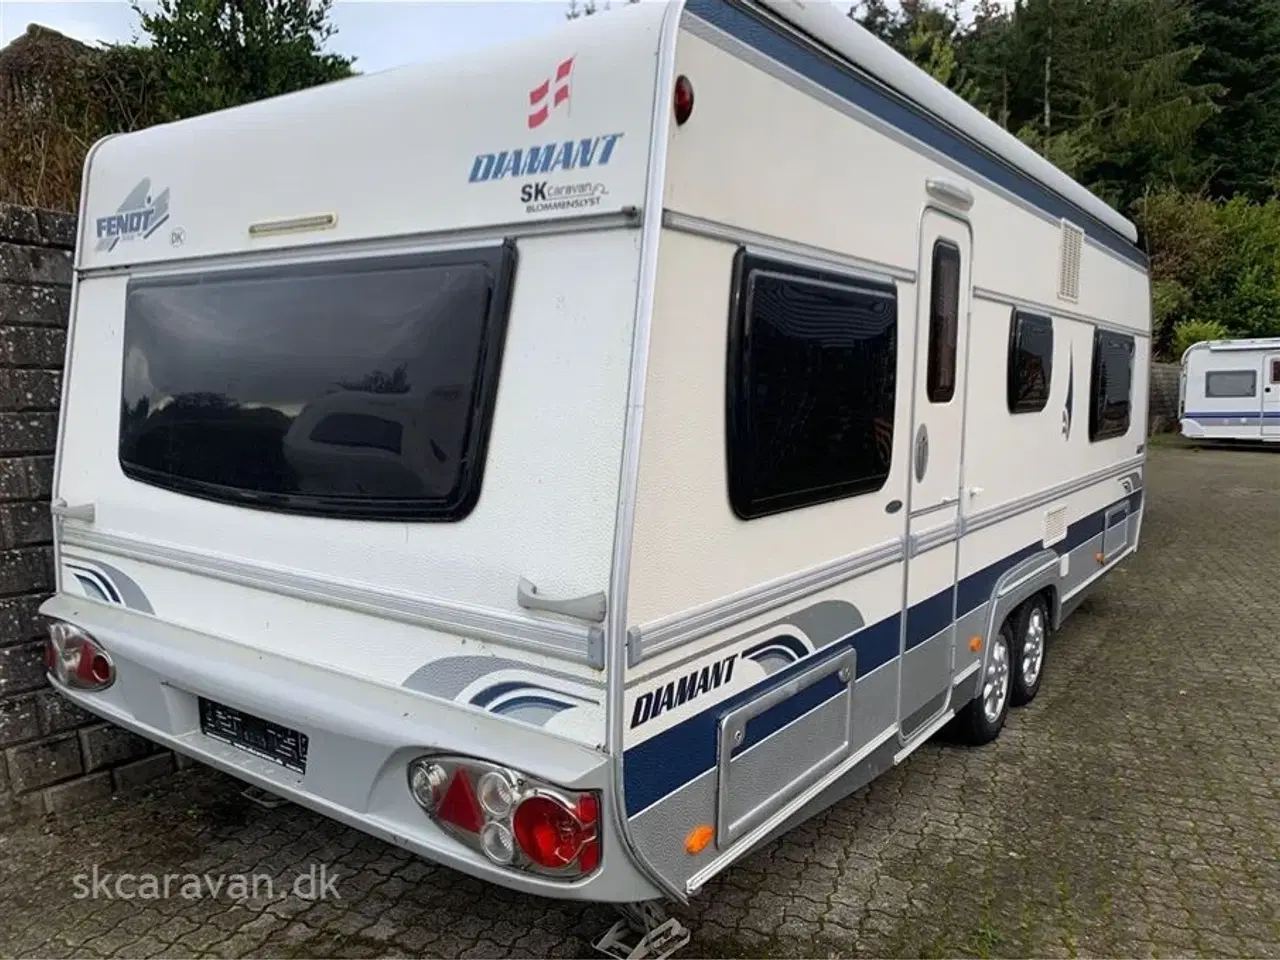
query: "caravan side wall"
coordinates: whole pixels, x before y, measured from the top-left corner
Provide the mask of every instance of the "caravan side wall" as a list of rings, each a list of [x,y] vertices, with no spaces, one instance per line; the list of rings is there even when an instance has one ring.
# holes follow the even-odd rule
[[[1093,228],[1078,255],[1078,293],[1062,299],[1064,230],[1059,220],[924,146],[890,122],[896,116],[872,85],[730,4],[694,1],[684,15],[675,64],[696,92],[693,115],[671,132],[646,388],[628,608],[631,639],[624,712],[626,809],[635,846],[675,890],[693,890],[832,784],[851,789],[902,757],[975,693],[986,645],[975,653],[968,642],[998,627],[1021,582],[1045,591],[1057,612],[1136,546],[1141,510],[1150,323],[1148,281],[1140,254],[1112,235],[1102,244]],[[870,378],[887,392],[835,423],[827,448],[798,449],[822,430],[795,412],[821,408],[831,368],[798,366],[821,350],[791,354],[775,378],[743,384],[743,311],[761,311],[763,328],[798,338],[840,336],[822,305],[832,291],[863,318],[842,361],[848,379]],[[880,471],[858,489],[744,518],[732,492],[735,398],[777,406],[777,444],[754,453],[792,471],[793,499],[804,501],[804,473],[854,448]],[[932,431],[934,469],[954,457],[959,486],[930,521],[922,495],[920,425],[928,414],[928,325],[934,245],[929,229],[955,238],[963,301],[951,412],[957,432]],[[1011,325],[1018,316],[1042,320],[1052,340],[1023,357],[1010,388]],[[960,184],[975,198],[967,215],[933,205],[925,186],[933,177]],[[682,841],[698,824],[716,824],[717,840],[695,856]],[[1110,397],[1094,397],[1097,344],[1109,355]],[[1029,412],[1010,413],[1017,388],[1032,396]],[[789,349],[795,344],[774,339],[756,350]],[[881,326],[885,309],[896,315],[889,336]]]

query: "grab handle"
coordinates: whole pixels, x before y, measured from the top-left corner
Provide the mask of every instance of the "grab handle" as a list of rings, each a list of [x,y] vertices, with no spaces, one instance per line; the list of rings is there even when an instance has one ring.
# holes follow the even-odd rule
[[[521,577],[518,584],[517,599],[518,605],[526,609],[539,610],[554,613],[585,621],[597,623],[604,621],[607,611],[607,599],[603,591],[580,597],[556,600],[548,598],[538,593],[537,587],[526,578]]]
[[[50,508],[53,516],[63,519],[77,520],[90,524],[94,523],[96,511],[93,503],[78,504],[73,506],[68,505],[62,499],[52,502]]]

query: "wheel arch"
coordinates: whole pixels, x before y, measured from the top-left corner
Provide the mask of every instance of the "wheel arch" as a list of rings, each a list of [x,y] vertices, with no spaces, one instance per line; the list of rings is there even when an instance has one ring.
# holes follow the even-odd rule
[[[1061,609],[1058,587],[1058,554],[1050,549],[1044,549],[1017,564],[999,578],[993,588],[989,603],[981,670],[986,670],[992,642],[996,633],[1014,612],[1033,596],[1045,595],[1051,629],[1056,629]]]

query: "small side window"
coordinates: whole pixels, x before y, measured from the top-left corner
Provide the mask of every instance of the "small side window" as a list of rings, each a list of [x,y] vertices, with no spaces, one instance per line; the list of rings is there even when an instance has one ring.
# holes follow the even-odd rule
[[[1280,384],[1280,358],[1273,358],[1271,361],[1271,372],[1270,379],[1272,384]]]
[[[1053,347],[1053,327],[1051,318],[1014,309],[1011,316],[1009,350],[1007,362],[1007,403],[1009,411],[1014,414],[1043,411],[1048,402],[1051,386]]]
[[[1210,398],[1251,398],[1256,396],[1258,373],[1254,370],[1232,370],[1230,371],[1208,371],[1205,376],[1205,397]]]
[[[1124,436],[1130,427],[1131,395],[1135,346],[1133,336],[1095,329],[1091,377],[1089,438],[1094,441]]]
[[[932,258],[930,320],[927,377],[927,396],[931,403],[947,403],[954,397],[960,285],[960,252],[958,247],[949,241],[937,240],[934,245]]]

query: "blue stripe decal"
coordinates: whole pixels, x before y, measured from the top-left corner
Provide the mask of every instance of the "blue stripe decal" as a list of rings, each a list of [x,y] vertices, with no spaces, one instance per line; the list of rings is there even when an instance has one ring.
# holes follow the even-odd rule
[[[1089,213],[991,153],[928,112],[850,67],[840,66],[802,43],[781,33],[754,14],[724,0],[687,0],[686,7],[691,13],[844,100],[864,110],[897,129],[1055,218],[1065,218],[1083,227],[1089,237],[1134,265],[1147,269],[1147,258],[1143,251]]]
[[[1224,418],[1260,420],[1269,419],[1280,420],[1280,410],[1272,411],[1255,411],[1235,412],[1231,411],[1219,412],[1185,412],[1182,417],[1189,419],[1220,419]]]
[[[630,817],[715,767],[719,718],[741,705],[757,698],[771,688],[851,647],[855,648],[858,679],[898,657],[901,640],[901,615],[895,613],[823,648],[820,656],[810,656],[782,669],[749,688],[685,720],[626,751],[624,761],[626,808]],[[833,677],[774,706],[749,722],[742,750],[770,735],[800,715],[839,692],[839,682]],[[957,590],[957,608],[963,615],[989,602],[1001,575],[1046,548],[1036,542],[962,579]],[[950,615],[951,591],[944,591],[907,610],[908,649],[946,629]],[[1143,494],[1140,490],[1070,525],[1065,539],[1052,547],[1061,556],[1103,533],[1106,512],[1127,501],[1132,516],[1141,505]],[[940,626],[937,620],[939,610],[945,610]]]
[[[911,606],[907,611],[906,649],[910,650],[943,631],[953,622],[954,589],[949,588]]]
[[[497,706],[494,711],[499,714],[505,714],[518,709],[531,706],[551,708],[557,712],[570,709],[573,705],[545,697],[533,695],[528,695],[519,697],[515,697]]]
[[[807,656],[810,652],[803,642],[796,637],[784,634],[771,638],[743,651],[742,656],[749,658],[758,653],[770,648],[785,648],[792,656],[792,660]]]
[[[66,562],[67,567],[75,574],[77,579],[83,584],[90,582],[97,592],[106,594],[103,599],[115,604],[123,605],[122,599],[117,589],[108,577],[96,570],[88,568],[72,562]]]
[[[536,685],[523,681],[508,681],[498,683],[486,688],[473,696],[470,701],[475,706],[486,707],[497,698],[513,691],[532,688],[539,689]]]

